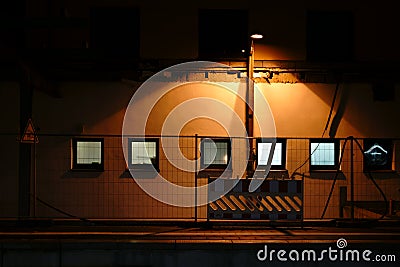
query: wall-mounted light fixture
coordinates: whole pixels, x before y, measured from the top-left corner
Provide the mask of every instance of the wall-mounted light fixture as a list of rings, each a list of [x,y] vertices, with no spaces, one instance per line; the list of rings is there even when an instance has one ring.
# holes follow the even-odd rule
[[[253,82],[254,76],[254,53],[255,55],[254,46],[254,40],[258,40],[263,38],[263,35],[259,33],[254,33],[250,35],[250,47],[247,64],[247,74],[248,78],[247,97],[246,114],[246,127],[247,133],[250,138],[253,137],[254,127],[253,115],[254,111],[254,80]],[[254,171],[255,165],[253,153],[254,153],[254,146],[252,140],[250,143],[250,152],[247,170],[251,172]]]
[[[259,33],[252,33],[254,34],[250,35],[250,45],[248,63],[248,75],[249,79],[253,79],[254,75],[254,59],[255,51],[254,40],[259,40],[263,38],[263,35]]]
[[[258,33],[254,33],[249,37],[252,37],[250,38],[254,40],[255,39],[262,39],[263,37],[263,35]]]

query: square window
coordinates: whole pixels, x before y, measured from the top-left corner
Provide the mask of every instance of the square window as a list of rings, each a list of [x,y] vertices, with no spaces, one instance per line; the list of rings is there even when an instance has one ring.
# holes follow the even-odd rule
[[[140,12],[138,8],[120,7],[95,7],[90,10],[90,44],[91,48],[95,49],[102,53],[105,56],[114,56],[135,57],[139,56],[140,48]]]
[[[311,61],[328,62],[344,62],[353,60],[354,48],[354,14],[350,11],[345,11],[309,10],[307,13],[307,30],[306,34],[307,56],[307,60]]]
[[[338,168],[339,154],[339,140],[325,139],[310,139],[310,171],[315,170],[335,170]]]
[[[271,169],[284,170],[286,165],[286,139],[278,139],[274,140],[272,139],[268,140],[264,139],[257,139],[257,165],[262,167],[263,166],[267,166],[269,156],[273,142],[276,142],[275,145],[274,153],[272,157],[271,165]]]
[[[392,140],[388,139],[364,139],[364,166],[364,171],[393,170],[392,166],[393,152],[393,144]]]
[[[75,170],[93,170],[104,171],[104,140],[100,138],[76,138],[72,140],[73,144],[73,164],[72,168]]]
[[[225,169],[228,165],[230,161],[231,150],[231,146],[230,139],[211,139],[207,138],[202,140],[201,145],[201,167],[211,169]]]
[[[128,141],[128,148],[129,168],[144,169],[148,168],[152,166],[159,172],[159,140],[155,138],[147,138],[143,139],[133,138],[129,138]]]

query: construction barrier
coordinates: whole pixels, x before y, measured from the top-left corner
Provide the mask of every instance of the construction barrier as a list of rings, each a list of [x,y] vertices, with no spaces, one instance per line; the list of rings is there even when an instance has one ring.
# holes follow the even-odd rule
[[[231,187],[236,183],[232,189],[227,193],[223,195],[217,200],[209,203],[207,217],[208,220],[222,220],[226,219],[231,220],[303,220],[303,180],[291,180],[287,179],[283,180],[272,180],[266,179],[256,191],[250,193],[248,190],[251,179],[218,179],[209,177],[209,195],[218,193],[219,192],[223,193],[225,188]]]

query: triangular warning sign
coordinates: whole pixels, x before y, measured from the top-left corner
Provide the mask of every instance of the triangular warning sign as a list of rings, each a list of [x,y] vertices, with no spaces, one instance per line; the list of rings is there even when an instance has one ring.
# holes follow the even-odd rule
[[[20,141],[22,143],[38,143],[39,141],[37,135],[36,137],[36,132],[31,119],[29,119],[25,128],[25,130]]]

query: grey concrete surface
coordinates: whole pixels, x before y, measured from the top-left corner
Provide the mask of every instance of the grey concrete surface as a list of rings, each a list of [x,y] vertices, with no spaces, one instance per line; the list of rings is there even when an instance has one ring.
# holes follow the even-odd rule
[[[138,266],[202,266],[313,266],[397,266],[400,259],[400,227],[395,223],[374,224],[358,223],[328,224],[306,223],[300,226],[241,224],[228,223],[208,225],[198,224],[138,224],[102,222],[78,223],[58,223],[41,221],[18,223],[8,221],[0,224],[0,251],[1,267],[22,266]],[[336,251],[337,259],[333,260],[327,257],[329,249]],[[285,250],[286,261],[279,260],[277,252]],[[367,261],[362,258],[362,253],[367,250],[371,251]],[[293,250],[299,251],[299,258],[288,259],[289,255],[297,255]],[[337,247],[340,240],[347,243],[345,247]],[[359,258],[350,258],[357,249]],[[311,251],[316,251],[315,259],[308,255]],[[376,256],[384,257],[385,261],[378,262]],[[262,258],[266,252],[268,257]]]

